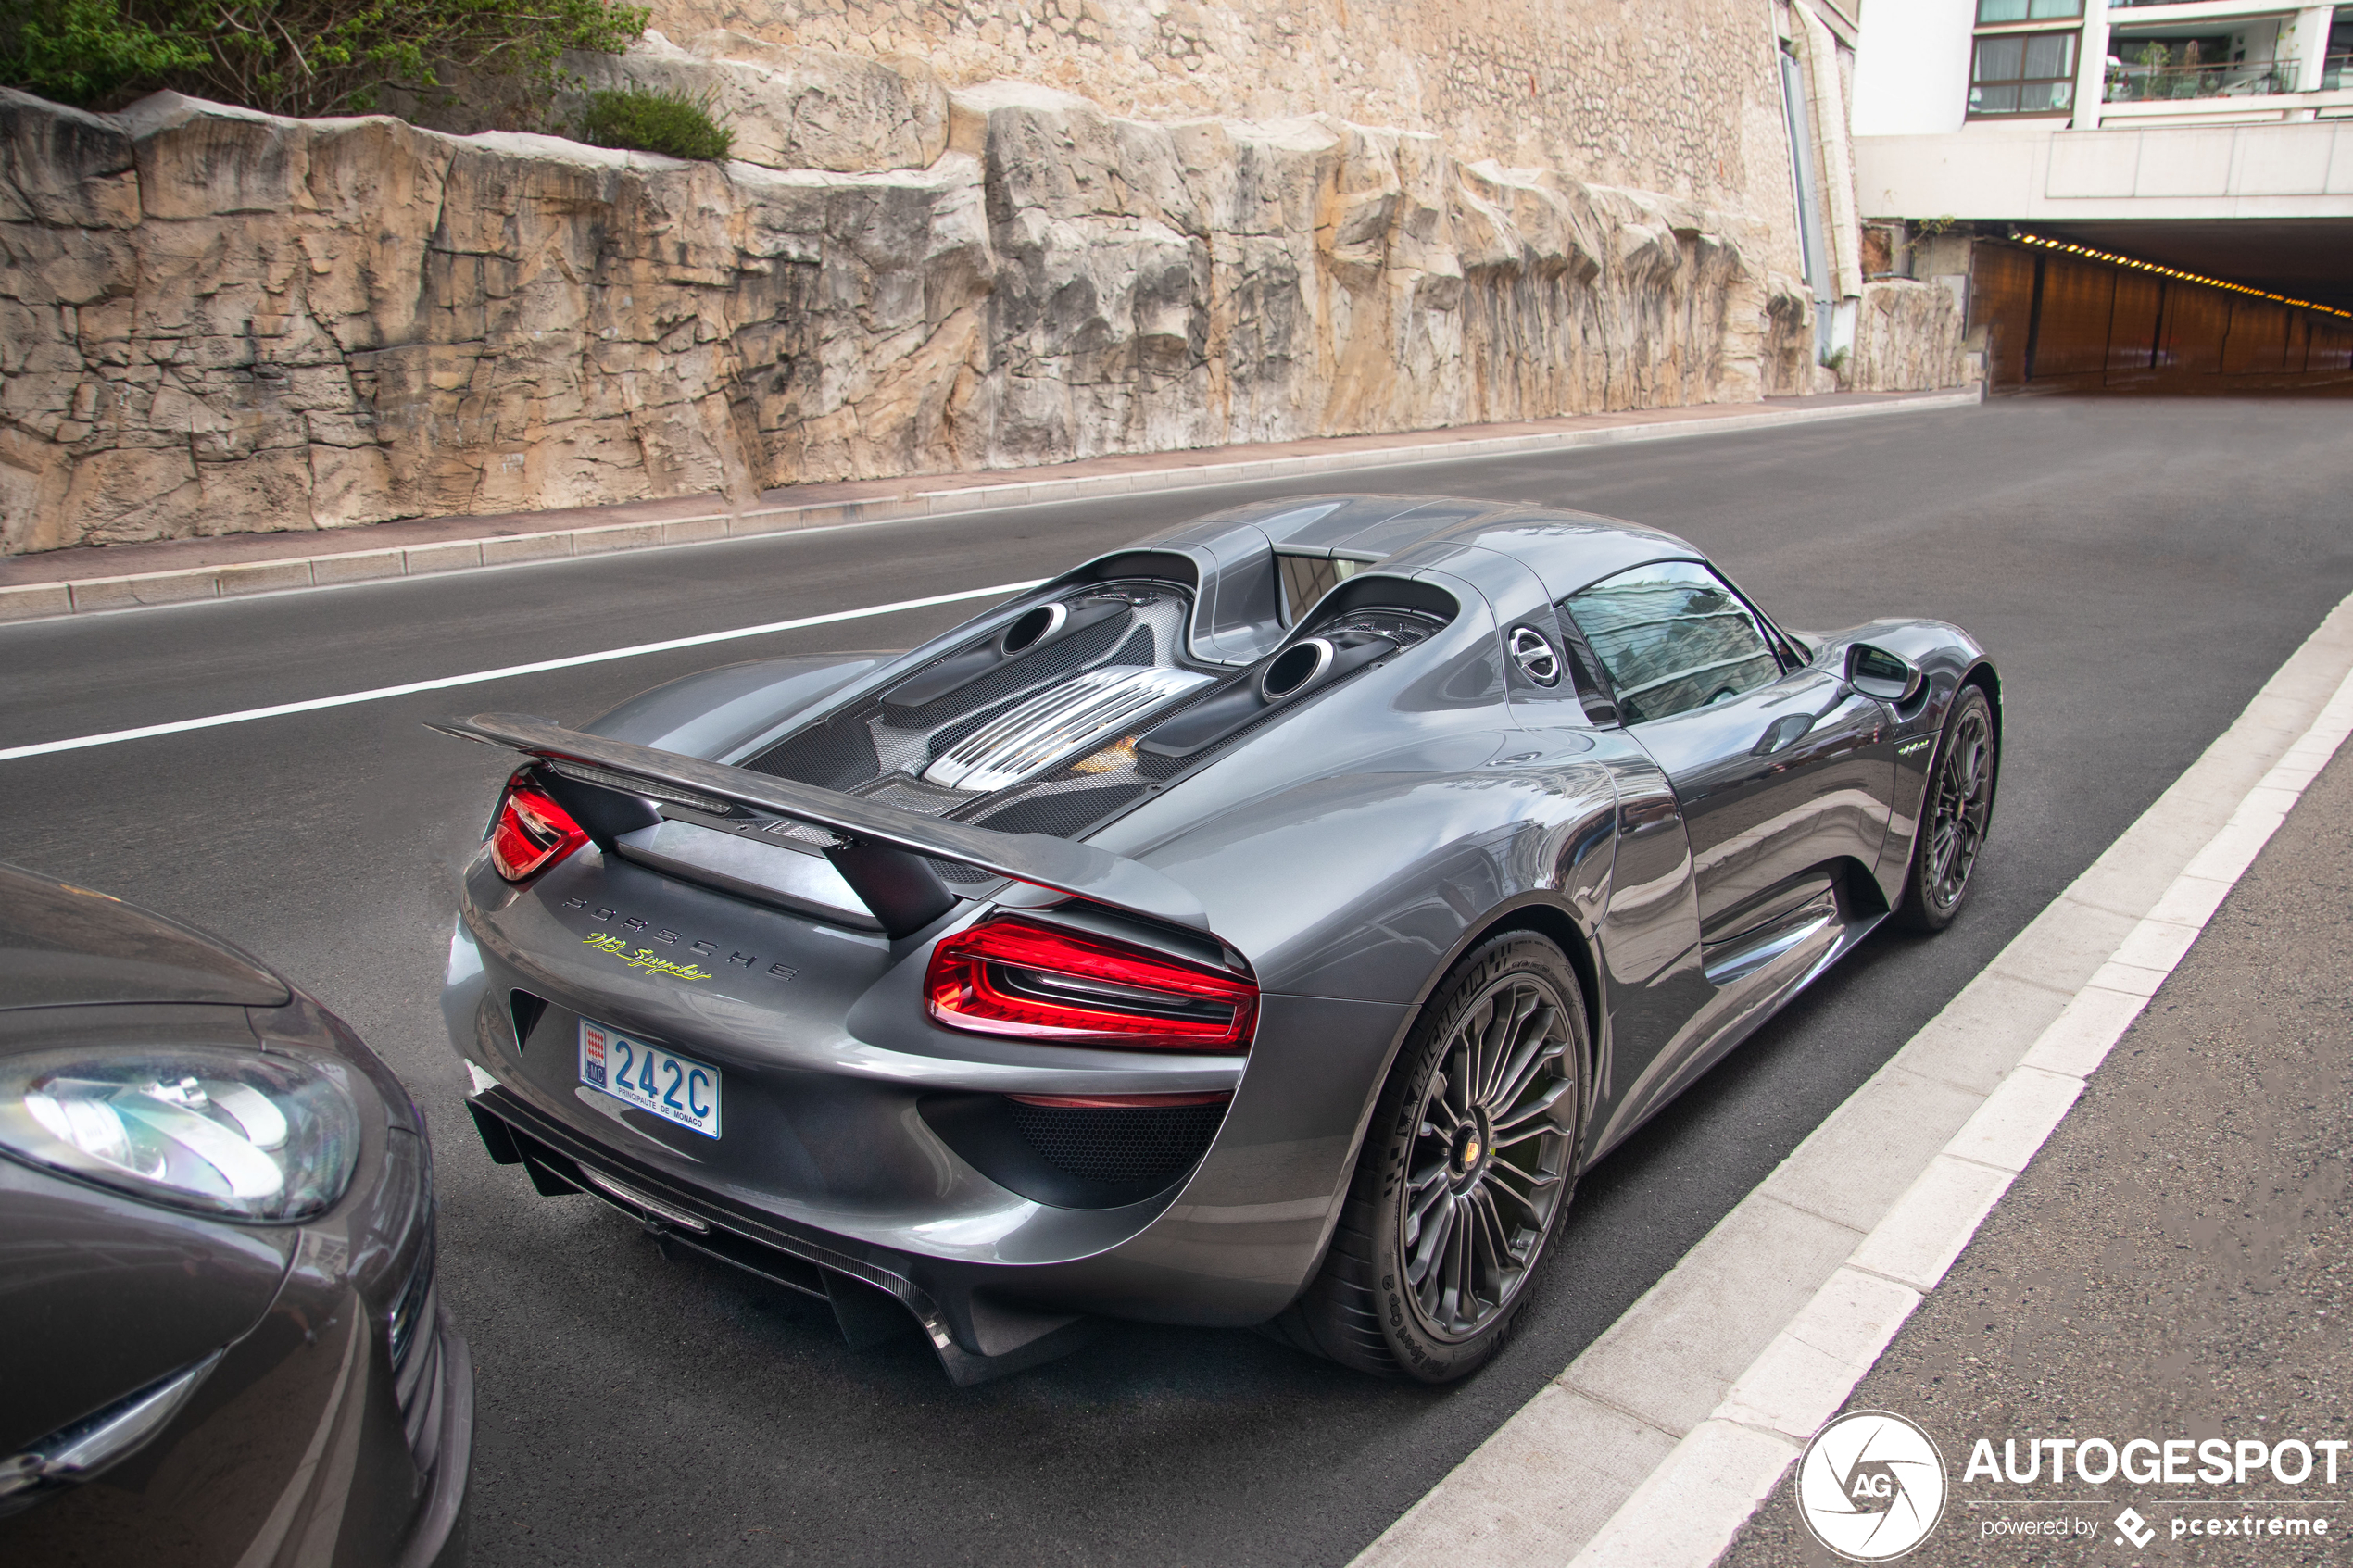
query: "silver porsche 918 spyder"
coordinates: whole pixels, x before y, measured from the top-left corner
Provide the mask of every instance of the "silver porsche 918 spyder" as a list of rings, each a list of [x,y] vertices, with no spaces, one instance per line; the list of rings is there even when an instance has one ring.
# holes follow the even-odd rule
[[[724,667],[649,691],[576,730],[521,715],[481,715],[443,728],[523,754],[464,879],[444,1003],[485,1145],[547,1194],[593,1193],[679,1246],[829,1300],[852,1344],[918,1327],[959,1383],[1059,1355],[1106,1317],[1265,1328],[1301,1348],[1370,1372],[1442,1383],[1489,1360],[1527,1299],[1580,1173],[1885,919],[1932,931],[1955,918],[1989,829],[2002,717],[1996,671],[1965,632],[1932,621],[1881,621],[1833,634],[1785,633],[1690,546],[1663,533],[1571,511],[1412,496],[1343,495],[1241,507],[1082,565],[907,654],[779,659]]]

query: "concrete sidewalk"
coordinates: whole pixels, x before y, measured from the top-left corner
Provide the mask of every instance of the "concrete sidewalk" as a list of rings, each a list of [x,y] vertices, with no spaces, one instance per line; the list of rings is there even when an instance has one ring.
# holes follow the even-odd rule
[[[1380,435],[1340,437],[1101,458],[1036,469],[805,485],[767,492],[749,504],[703,495],[593,508],[382,523],[346,531],[256,533],[54,551],[0,560],[0,622],[192,601],[855,524],[1518,453],[1533,453],[1974,405],[1982,392],[1974,387],[1937,393],[1850,394],[1585,416]]]
[[[2343,1562],[2353,1525],[2353,758],[2341,753],[2312,784],[2165,984],[2089,1079],[2085,1093],[1842,1408],[1889,1411],[1919,1424],[1939,1446],[1950,1479],[1943,1522],[1906,1561],[1923,1564]],[[1972,1455],[2027,1473],[2030,1440],[2190,1442],[2174,1482],[2086,1481],[2079,1464],[2055,1482],[2046,1446],[2032,1483],[1971,1464]],[[1793,1498],[1793,1470],[1720,1561],[1743,1568],[1840,1562],[1807,1533]],[[2211,1483],[2198,1443],[2228,1443],[2230,1480]]]

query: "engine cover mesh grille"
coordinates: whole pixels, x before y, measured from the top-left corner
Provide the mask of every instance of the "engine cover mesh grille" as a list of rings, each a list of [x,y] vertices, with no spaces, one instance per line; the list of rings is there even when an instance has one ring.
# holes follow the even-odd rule
[[[1025,797],[973,819],[975,824],[1008,833],[1033,833],[1076,839],[1096,822],[1133,803],[1144,794],[1147,786],[1136,782],[1054,793],[1043,792]]]
[[[894,703],[889,691],[864,697],[767,746],[739,766],[829,789],[856,793],[891,774],[917,780],[947,751],[1000,717],[1007,708],[1054,686],[1078,671],[1109,663],[1161,668],[1167,676],[1182,676],[1174,664],[1190,600],[1154,583],[1088,591],[1068,601],[1084,607],[1124,598],[1120,612],[1002,665],[929,702],[912,706]],[[910,807],[937,813],[951,809],[951,799],[908,803]],[[998,785],[985,782],[963,791],[963,798]]]
[[[742,764],[749,769],[827,789],[849,790],[873,780],[880,770],[877,754],[864,721],[873,711],[869,709],[834,718],[782,740]]]

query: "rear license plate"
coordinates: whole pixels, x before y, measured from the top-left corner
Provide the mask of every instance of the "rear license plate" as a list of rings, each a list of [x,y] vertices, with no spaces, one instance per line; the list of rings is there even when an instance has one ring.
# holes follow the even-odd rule
[[[721,1074],[719,1070],[584,1019],[580,1025],[580,1081],[655,1115],[713,1138],[721,1135]]]

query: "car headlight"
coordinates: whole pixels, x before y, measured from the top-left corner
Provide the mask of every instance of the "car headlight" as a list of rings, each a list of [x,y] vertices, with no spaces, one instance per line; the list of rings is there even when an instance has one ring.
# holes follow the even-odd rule
[[[348,1185],[360,1146],[359,1120],[346,1069],[329,1060],[195,1045],[108,1050],[56,1050],[0,1060],[0,1149],[160,1204],[246,1221],[294,1222],[312,1217],[338,1200]]]

